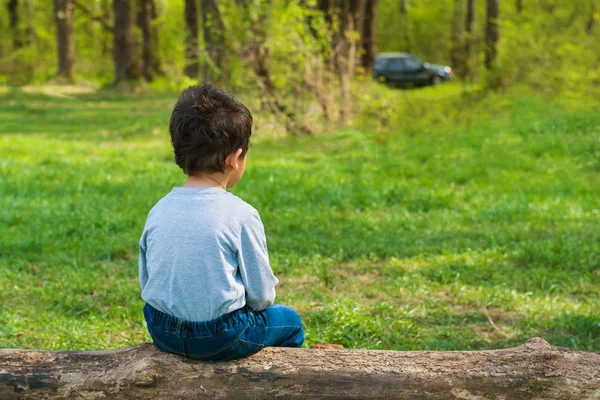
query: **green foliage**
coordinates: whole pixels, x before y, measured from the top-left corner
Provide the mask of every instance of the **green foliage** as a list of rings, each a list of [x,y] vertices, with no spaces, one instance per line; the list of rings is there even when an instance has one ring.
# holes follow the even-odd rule
[[[559,0],[523,0],[523,12],[518,13],[511,2],[500,3],[500,37],[498,67],[493,73],[483,73],[482,62],[484,46],[485,2],[477,2],[473,37],[474,59],[469,62],[475,66],[480,81],[489,87],[497,88],[525,84],[537,91],[556,93],[585,91],[599,84],[600,28],[588,28],[590,21],[598,21],[598,11],[594,15],[591,2]],[[277,0],[260,21],[266,33],[273,79],[282,96],[287,97],[292,108],[300,106],[296,101],[302,88],[315,79],[306,71],[327,58],[331,48],[331,39],[321,12],[315,10],[316,1]],[[377,33],[379,51],[409,51],[432,63],[450,64],[450,50],[464,48],[464,0],[426,0],[408,3],[406,14],[401,14],[396,0],[380,0]],[[21,48],[13,48],[7,12],[0,13],[0,28],[4,34],[0,38],[0,83],[15,85],[45,82],[54,79],[57,61],[52,1],[29,0],[20,4],[18,34],[25,46]],[[76,6],[74,24],[75,48],[75,72],[80,80],[106,84],[113,80],[112,35],[98,20],[103,20],[109,25],[113,24],[112,6],[110,0],[97,0],[86,6],[91,15]],[[155,46],[156,55],[161,61],[167,81],[178,88],[183,76],[185,31],[183,1],[155,0],[158,17],[152,21],[159,38]],[[220,66],[227,75],[224,85],[235,90],[256,86],[253,75],[242,56],[251,18],[247,18],[233,0],[218,1],[225,31],[226,66]],[[266,7],[259,2],[250,2],[252,16]],[[457,39],[451,35],[453,25],[461,28]],[[453,21],[455,4],[461,8],[457,21]],[[141,32],[136,27],[136,37],[141,44]]]
[[[449,54],[451,44],[450,37],[453,6],[454,0],[425,0],[417,2],[408,2],[407,14],[401,15],[397,0],[381,0],[379,11],[378,36],[378,50],[382,52],[412,52],[423,59],[432,63],[443,63],[448,65],[450,61]],[[482,36],[478,32],[478,37]]]
[[[538,334],[556,345],[600,351],[600,259],[598,252],[600,217],[600,97],[558,99],[515,92],[492,94],[449,85],[425,90],[397,91],[378,86],[368,89],[370,96],[352,127],[305,139],[275,136],[269,130],[269,115],[257,112],[258,129],[249,155],[247,175],[233,191],[258,209],[266,227],[273,268],[281,280],[277,301],[298,308],[305,322],[308,343],[331,342],[353,347],[397,349],[479,349],[512,346]],[[0,93],[0,149],[2,232],[0,243],[0,343],[9,348],[98,349],[122,347],[149,340],[143,322],[137,277],[137,244],[147,212],[156,201],[185,178],[173,162],[165,129],[175,93],[123,96],[107,92],[97,95],[64,93],[61,97],[10,90]],[[259,102],[252,93],[244,93],[252,110],[259,110]],[[377,116],[388,115],[387,127],[382,127]]]
[[[513,2],[500,2],[500,36],[498,69],[493,74],[483,73],[483,62],[485,15],[485,1],[477,2],[473,38],[476,57],[471,61],[479,72],[480,80],[493,87],[526,84],[538,91],[553,93],[569,90],[579,93],[599,84],[600,29],[596,28],[587,33],[587,27],[592,11],[592,2],[559,0],[524,1],[523,13],[517,13]],[[401,15],[396,0],[381,0],[378,30],[379,51],[411,51],[426,61],[450,65],[450,51],[455,46],[460,49],[464,47],[464,9],[466,1],[457,1],[462,10],[461,20],[457,22],[462,31],[459,43],[454,42],[451,34],[453,13],[457,0],[425,0],[418,2],[410,2],[406,15]]]
[[[500,53],[499,72],[504,85],[509,85],[515,82],[526,82],[537,91],[549,93],[553,93],[569,91],[576,95],[593,93],[593,87],[600,84],[600,70],[598,66],[600,59],[600,31],[586,33],[586,25],[591,11],[582,6],[582,2],[570,2],[548,1],[535,8],[527,8],[522,14],[511,19],[502,19],[501,30],[503,37]]]

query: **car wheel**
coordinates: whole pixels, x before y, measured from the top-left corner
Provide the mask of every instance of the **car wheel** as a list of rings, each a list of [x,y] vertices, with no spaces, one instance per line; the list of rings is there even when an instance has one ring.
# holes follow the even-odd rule
[[[438,75],[434,75],[431,80],[431,84],[432,86],[436,86],[440,84],[442,81],[441,77]]]

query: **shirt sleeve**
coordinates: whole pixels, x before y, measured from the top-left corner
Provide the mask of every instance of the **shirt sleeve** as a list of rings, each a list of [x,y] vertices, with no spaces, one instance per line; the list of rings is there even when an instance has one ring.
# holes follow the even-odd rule
[[[147,266],[146,261],[146,254],[145,231],[140,239],[139,246],[139,282],[142,289],[143,290],[148,280]]]
[[[248,220],[242,225],[241,230],[240,246],[238,252],[239,272],[246,290],[246,302],[248,306],[256,311],[261,311],[273,304],[275,297],[275,287],[278,283],[278,279],[274,275],[270,266],[269,262],[266,238],[263,225],[257,212],[255,210]]]

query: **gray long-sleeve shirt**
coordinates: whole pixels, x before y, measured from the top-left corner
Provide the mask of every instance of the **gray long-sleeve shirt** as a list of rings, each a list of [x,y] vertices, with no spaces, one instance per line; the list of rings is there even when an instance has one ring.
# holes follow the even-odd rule
[[[247,305],[256,310],[263,310],[274,302],[275,288],[278,282],[270,267],[263,225],[257,211],[251,206],[234,195],[219,188],[210,187],[198,188],[176,187],[153,207],[149,214],[140,240],[139,277],[143,299],[155,308],[170,315],[190,321],[208,321]]]

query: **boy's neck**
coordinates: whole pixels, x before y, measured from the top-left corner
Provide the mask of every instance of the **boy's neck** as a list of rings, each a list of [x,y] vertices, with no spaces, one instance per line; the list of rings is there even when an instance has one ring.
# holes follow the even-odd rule
[[[226,190],[228,182],[228,174],[220,173],[211,173],[197,176],[190,175],[185,183],[182,187],[217,187]]]

